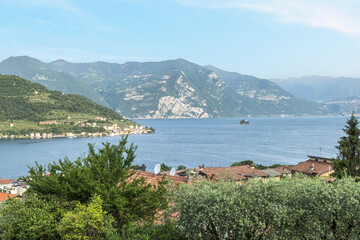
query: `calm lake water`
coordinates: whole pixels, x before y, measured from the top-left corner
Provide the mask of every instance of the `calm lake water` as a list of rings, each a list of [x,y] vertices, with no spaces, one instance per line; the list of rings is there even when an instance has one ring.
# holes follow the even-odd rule
[[[307,155],[314,155],[326,157],[335,157],[337,152],[334,146],[343,134],[342,128],[344,127],[347,117],[292,117],[290,118],[249,118],[250,126],[239,125],[240,119],[235,118],[225,119],[190,119],[168,120],[136,120],[140,124],[155,128],[156,134],[129,136],[128,140],[138,146],[135,163],[140,164],[144,163],[151,172],[156,163],[165,163],[170,166],[175,167],[182,165],[189,167],[196,167],[202,164],[206,166],[228,166],[237,161],[252,160],[258,164],[271,165],[275,163],[286,164],[296,164],[301,161],[307,160]],[[15,178],[27,174],[28,166],[33,166],[36,161],[41,164],[45,164],[62,159],[66,156],[72,161],[87,153],[89,143],[94,144],[98,148],[102,146],[100,142],[108,142],[116,144],[122,139],[119,135],[114,137],[58,139],[40,140],[0,140],[0,177]]]

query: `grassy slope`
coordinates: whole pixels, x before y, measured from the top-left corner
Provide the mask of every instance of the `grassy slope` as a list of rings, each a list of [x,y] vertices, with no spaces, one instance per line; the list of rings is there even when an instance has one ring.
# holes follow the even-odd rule
[[[51,120],[55,120],[60,123],[72,124],[79,121],[85,122],[91,120],[93,123],[96,116],[108,119],[103,123],[108,125],[116,122],[120,126],[126,126],[135,124],[125,119],[117,113],[112,110],[97,104],[82,96],[62,94],[61,92],[49,90],[39,84],[31,82],[15,76],[4,75],[0,75],[0,131],[12,131],[24,133],[25,130],[33,130],[46,129],[50,132],[54,126],[45,126],[37,124],[40,121]],[[69,130],[69,127],[58,125],[59,131],[63,128],[65,130]],[[9,126],[10,122],[16,124],[12,127]],[[91,130],[102,130],[95,128]]]

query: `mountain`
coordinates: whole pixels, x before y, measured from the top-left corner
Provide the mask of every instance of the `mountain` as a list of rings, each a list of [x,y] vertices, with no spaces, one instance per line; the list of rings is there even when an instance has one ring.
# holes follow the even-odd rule
[[[180,59],[157,62],[129,62],[121,64],[101,62],[87,63],[71,63],[61,59],[50,63],[45,63],[31,59],[38,66],[38,70],[54,73],[65,74],[89,86],[100,95],[108,105],[122,115],[131,118],[193,118],[216,117],[270,116],[293,115],[320,115],[328,113],[327,106],[298,98],[283,89],[270,81],[240,74],[227,72],[210,66],[205,67]],[[3,62],[15,61],[11,58]],[[34,76],[38,72],[32,72],[30,76]],[[44,76],[43,72],[37,74]],[[57,81],[62,82],[63,78]]]
[[[307,76],[299,78],[277,79],[271,80],[278,84],[286,90],[297,96],[307,99],[315,101],[328,101],[336,99],[345,99],[353,97],[360,96],[360,78],[339,77],[339,78],[330,77],[322,76]]]
[[[59,71],[67,71],[90,84],[101,93],[112,108],[123,114],[132,118],[181,118],[218,117],[258,116],[303,115],[318,115],[328,111],[325,106],[298,98],[290,94],[275,84],[269,81],[235,73],[231,73],[209,67],[203,67],[182,59],[157,62],[150,62],[146,63],[130,62],[123,64],[113,64],[101,62],[82,64],[73,64],[61,61],[53,65],[53,69]]]
[[[132,118],[194,118],[227,116],[248,115],[249,111],[244,107],[239,105],[236,99],[231,96],[231,89],[215,74],[212,71],[182,59],[159,62],[152,62],[146,63],[130,62],[123,64],[112,64],[101,62],[86,64],[77,64],[77,66],[66,64],[56,68],[60,71],[69,71],[78,77],[81,78],[89,83],[102,94],[111,107],[120,113]]]
[[[29,81],[13,75],[0,75],[0,135],[25,135],[31,132],[49,133],[62,134],[70,131],[75,133],[88,132],[107,132],[103,126],[118,126],[125,127],[137,124],[131,121],[126,120],[116,112],[110,109],[95,103],[85,97],[78,95],[70,95],[55,91],[49,90],[43,86],[37,83],[33,83]]]
[[[241,102],[248,104],[252,107],[252,111],[256,113],[256,115],[262,115],[262,113],[267,113],[267,115],[318,115],[326,113],[329,111],[327,106],[325,105],[302,99],[288,92],[273,82],[265,79],[261,79],[248,75],[244,75],[234,72],[228,72],[217,68],[213,66],[207,66],[205,67],[217,73],[229,86],[232,89],[236,92]]]
[[[70,94],[77,94],[85,96],[97,103],[105,106],[109,108],[109,106],[100,94],[96,91],[84,81],[80,79],[75,77],[69,73],[65,72],[51,70],[51,66],[38,60],[37,59],[25,56],[21,56],[19,57],[11,57],[5,60],[0,63],[0,74],[16,75],[31,81],[39,83],[51,90],[55,90]]]

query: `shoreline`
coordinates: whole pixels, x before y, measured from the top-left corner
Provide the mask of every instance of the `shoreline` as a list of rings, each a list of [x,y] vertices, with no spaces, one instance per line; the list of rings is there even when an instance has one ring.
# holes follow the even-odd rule
[[[45,139],[62,138],[80,138],[101,137],[122,136],[127,135],[148,134],[150,134],[156,132],[149,129],[139,129],[139,130],[124,132],[113,132],[109,133],[103,132],[99,132],[91,133],[89,132],[77,134],[73,133],[57,134],[58,135],[44,133],[46,134],[37,134],[31,135],[32,133],[25,135],[15,135],[7,136],[9,135],[1,136],[0,135],[0,140],[7,140],[26,139],[41,140]]]

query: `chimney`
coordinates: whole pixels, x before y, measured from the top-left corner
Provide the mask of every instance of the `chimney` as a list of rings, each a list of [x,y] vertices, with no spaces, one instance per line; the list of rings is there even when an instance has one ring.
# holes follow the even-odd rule
[[[312,163],[312,165],[309,170],[309,171],[313,171],[314,169],[314,163]]]
[[[254,163],[253,165],[252,163],[250,166],[250,169],[254,169],[255,167]]]

